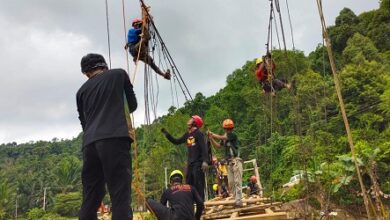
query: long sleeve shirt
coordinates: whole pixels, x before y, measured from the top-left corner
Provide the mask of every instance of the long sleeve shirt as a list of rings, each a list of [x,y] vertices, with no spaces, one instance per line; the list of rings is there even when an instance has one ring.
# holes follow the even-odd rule
[[[190,133],[187,132],[183,134],[183,136],[177,139],[175,138],[171,135],[167,133],[166,136],[168,140],[172,143],[177,145],[186,143],[188,154],[188,165],[192,165],[196,163],[200,163],[204,161],[208,161],[208,155],[206,143],[205,138],[202,132],[198,129],[196,129],[196,130]]]
[[[77,102],[77,109],[79,114],[79,118],[83,129],[83,147],[98,140],[110,138],[125,137],[129,138],[129,130],[126,115],[126,107],[130,113],[135,111],[137,107],[137,102],[130,79],[125,70],[121,69],[111,69],[103,72],[88,79],[81,87],[78,91],[76,96]]]

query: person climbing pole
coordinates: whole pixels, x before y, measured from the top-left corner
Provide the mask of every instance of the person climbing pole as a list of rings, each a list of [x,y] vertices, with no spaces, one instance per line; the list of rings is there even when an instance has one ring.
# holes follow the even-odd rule
[[[264,56],[256,59],[256,68],[255,72],[257,80],[258,80],[262,87],[264,93],[270,93],[274,96],[276,95],[275,91],[279,91],[284,88],[290,89],[292,87],[291,86],[286,80],[282,80],[275,78],[275,72],[276,66],[272,58],[272,57],[271,53],[267,52],[268,53]]]
[[[148,53],[148,43],[151,37],[149,31],[147,23],[144,25],[142,20],[136,17],[132,22],[132,28],[129,29],[127,37],[127,44],[125,45],[125,49],[128,49],[133,58],[134,63],[138,59],[149,65],[156,73],[164,77],[165,79],[170,80],[171,76],[169,68],[165,73],[155,64],[153,59]]]
[[[200,220],[202,212],[204,208],[203,200],[200,196],[196,189],[192,186],[187,184],[183,184],[183,173],[179,170],[173,170],[170,175],[170,187],[165,190],[162,195],[159,203],[152,199],[147,199],[147,207],[151,212],[155,214],[158,220]],[[196,211],[194,215],[194,204],[196,204]],[[170,207],[165,207],[169,201]]]
[[[204,201],[205,178],[205,174],[208,170],[208,155],[205,138],[203,134],[200,129],[203,125],[203,121],[201,117],[197,115],[193,115],[187,122],[187,127],[188,129],[181,137],[177,139],[170,135],[166,129],[162,127],[161,131],[170,142],[177,145],[181,144],[186,143],[188,153],[187,162],[186,183],[191,185],[195,187],[198,192]]]
[[[97,211],[105,195],[106,184],[112,203],[112,220],[127,220],[132,219],[131,199],[132,165],[130,152],[130,146],[133,140],[130,136],[126,112],[134,112],[137,107],[137,101],[128,75],[124,69],[108,69],[106,61],[102,55],[92,53],[84,56],[81,60],[81,72],[89,78],[81,87],[76,94],[77,108],[83,132],[82,148],[83,166],[81,175],[83,188],[83,199],[79,215],[79,220],[84,220],[97,219]]]
[[[248,183],[246,192],[248,196],[253,195],[259,195],[260,191],[260,188],[257,183],[257,179],[256,176],[251,176],[249,180],[249,183]]]
[[[224,120],[222,125],[225,131],[224,135],[219,135],[212,132],[208,130],[208,135],[210,139],[213,146],[217,148],[224,147],[225,151],[225,158],[227,162],[228,166],[228,178],[229,192],[232,192],[235,199],[235,207],[242,207],[242,186],[243,162],[240,156],[238,145],[238,139],[237,135],[233,132],[234,126],[234,122],[230,119]],[[216,139],[220,140],[219,144],[215,139]]]

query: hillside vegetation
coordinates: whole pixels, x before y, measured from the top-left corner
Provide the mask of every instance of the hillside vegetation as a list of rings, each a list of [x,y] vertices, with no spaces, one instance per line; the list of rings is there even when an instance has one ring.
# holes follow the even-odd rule
[[[272,51],[277,67],[276,73],[278,77],[287,79],[292,82],[294,88],[290,91],[283,90],[274,97],[263,95],[254,75],[255,63],[252,59],[226,77],[226,86],[209,98],[198,92],[193,101],[187,102],[180,108],[171,107],[168,114],[157,119],[150,125],[137,128],[138,160],[133,162],[133,167],[140,167],[135,173],[139,176],[141,185],[135,184],[133,188],[133,195],[138,190],[145,191],[146,196],[160,197],[164,186],[164,166],[170,171],[174,169],[184,169],[186,158],[186,147],[171,145],[160,132],[160,128],[166,128],[175,136],[182,135],[186,128],[186,122],[190,115],[197,114],[204,118],[206,129],[222,133],[221,123],[226,118],[232,118],[236,125],[236,131],[239,138],[241,155],[244,160],[257,159],[261,178],[267,196],[271,196],[277,200],[287,201],[295,199],[307,199],[312,206],[322,210],[329,204],[347,209],[354,215],[360,215],[364,211],[360,187],[355,172],[340,112],[326,52],[321,44],[306,57],[301,51]],[[348,8],[342,10],[336,20],[336,25],[328,28],[334,50],[346,108],[352,131],[357,155],[365,186],[371,192],[379,189],[379,196],[372,192],[372,206],[379,214],[381,205],[389,205],[389,198],[384,197],[390,193],[390,28],[390,4],[388,0],[383,0],[379,9],[356,15]],[[81,135],[73,140],[64,140],[40,141],[20,144],[10,143],[0,145],[0,219],[9,219],[14,216],[16,200],[18,201],[18,213],[30,219],[37,219],[45,216],[76,216],[81,202]],[[307,180],[284,193],[281,187],[294,175],[301,172],[308,176]],[[46,213],[41,210],[45,188],[46,190]],[[212,150],[218,156],[222,156],[222,150]],[[245,174],[245,183],[249,174]],[[134,195],[134,207],[137,200]]]

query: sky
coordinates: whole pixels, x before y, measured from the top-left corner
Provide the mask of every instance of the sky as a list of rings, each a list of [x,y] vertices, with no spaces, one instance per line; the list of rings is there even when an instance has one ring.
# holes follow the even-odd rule
[[[0,26],[2,34],[0,36],[0,101],[0,143],[16,142],[21,143],[40,140],[69,139],[77,136],[81,131],[76,105],[75,96],[78,89],[88,79],[80,72],[80,60],[83,55],[91,52],[103,54],[109,63],[105,0],[66,0],[62,1],[44,0],[0,0]],[[266,41],[270,6],[268,0],[146,0],[154,21],[180,72],[192,95],[200,92],[207,97],[214,94],[225,86],[226,77],[248,61],[264,54]],[[126,52],[123,48],[127,31],[133,18],[141,16],[139,0],[108,0],[108,12],[111,58],[111,68],[126,68]],[[302,51],[307,55],[322,41],[320,21],[315,0],[290,1],[289,5],[295,48]],[[362,12],[379,8],[379,0],[330,0],[322,2],[327,25],[333,25],[335,18],[344,7],[352,9],[357,15]],[[167,109],[179,99],[179,107],[186,101],[181,94],[173,102],[170,82],[159,77],[158,84],[155,88],[158,104],[155,112],[158,117],[167,113]],[[145,123],[143,63],[139,64],[137,70],[130,59],[130,76],[136,75],[134,85],[139,107],[134,114],[136,125]],[[288,50],[292,48],[292,43],[286,6],[286,1],[281,0],[280,5]],[[272,42],[277,42],[275,37]]]

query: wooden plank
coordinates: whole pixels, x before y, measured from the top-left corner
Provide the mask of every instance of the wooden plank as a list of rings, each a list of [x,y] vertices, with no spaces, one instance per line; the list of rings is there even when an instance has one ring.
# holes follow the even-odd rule
[[[262,214],[247,216],[237,217],[233,219],[235,220],[276,220],[287,219],[287,215],[286,213],[278,212],[279,213],[266,214]]]
[[[217,208],[216,207],[212,207],[210,210],[206,211],[206,215],[209,214],[214,213],[212,212],[216,211]]]
[[[275,216],[275,214],[273,215],[263,214],[247,216],[241,216],[233,218],[218,218],[218,220],[286,220],[288,219],[286,213],[282,214],[283,213],[277,213]]]
[[[207,201],[203,204],[206,206],[226,205],[234,205],[235,203],[235,201],[233,200],[228,200],[226,201]],[[242,202],[248,204],[252,204],[257,202],[268,201],[270,200],[267,198],[250,198],[248,199],[242,199]]]
[[[249,168],[247,169],[242,170],[244,171],[251,171],[255,169],[253,168]]]
[[[232,209],[219,210],[217,213],[208,213],[204,215],[203,216],[204,219],[219,219],[225,217],[229,217],[232,213],[237,212],[244,214],[242,215],[247,214],[244,212],[255,212],[259,213],[260,212],[265,213],[264,209],[277,205],[282,204],[279,202],[277,203],[269,204],[257,205],[247,206],[242,208]]]
[[[266,214],[270,214],[274,213],[270,208],[266,208],[265,210]]]
[[[238,212],[235,212],[231,214],[230,219],[236,219],[234,218],[238,217],[239,213],[238,215]]]

